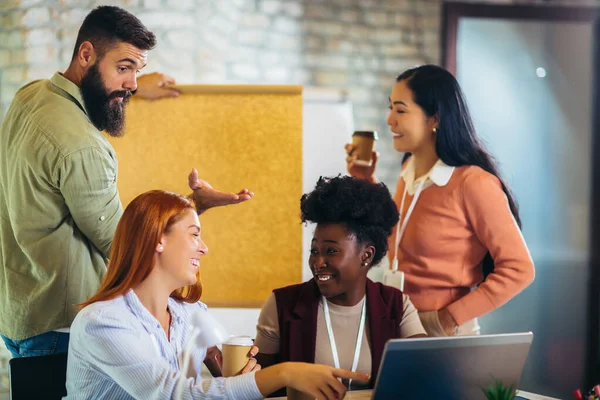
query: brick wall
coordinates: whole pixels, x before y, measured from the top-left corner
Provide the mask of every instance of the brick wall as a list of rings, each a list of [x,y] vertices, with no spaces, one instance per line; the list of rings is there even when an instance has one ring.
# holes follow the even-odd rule
[[[347,89],[354,106],[356,129],[379,129],[383,141],[391,140],[385,122],[388,95],[395,75],[415,64],[440,62],[440,37],[441,0],[120,0],[116,1],[76,0],[0,0],[0,116],[4,115],[16,90],[30,80],[49,77],[55,70],[64,70],[70,61],[79,25],[91,8],[100,4],[114,4],[125,8],[137,15],[158,36],[158,47],[150,53],[147,71],[163,71],[175,76],[179,83],[287,83]],[[392,188],[395,184],[399,155],[389,146],[379,145],[382,155],[378,176]],[[600,0],[566,0],[554,1],[514,0],[518,3],[539,3],[600,4]],[[486,1],[505,3],[511,0]]]
[[[440,0],[303,0],[131,0],[109,1],[73,0],[0,0],[0,115],[4,114],[16,90],[30,80],[49,77],[55,70],[64,70],[70,61],[79,25],[92,7],[106,3],[122,6],[136,15],[157,34],[158,46],[150,53],[147,71],[162,71],[174,75],[180,83],[289,83],[315,86],[347,88],[355,107],[355,123],[357,128],[385,131],[386,100],[395,75],[410,66],[426,62],[438,63],[440,55],[438,36],[440,9]],[[382,159],[390,165],[396,165],[398,156],[392,151]],[[385,181],[393,182],[396,177],[384,177]]]

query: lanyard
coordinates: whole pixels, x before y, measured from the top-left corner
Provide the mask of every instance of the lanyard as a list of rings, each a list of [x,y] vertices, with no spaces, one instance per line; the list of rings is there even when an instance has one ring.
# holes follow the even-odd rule
[[[428,178],[422,180],[417,189],[405,216],[402,220],[402,215],[403,211],[408,188],[405,186],[403,196],[401,201],[399,221],[397,225],[397,228],[395,244],[395,254],[392,271],[398,271],[398,266],[399,246],[403,235],[405,231],[410,217],[415,207],[417,201],[422,191],[424,185]]]
[[[340,368],[340,365],[337,348],[332,327],[327,300],[323,295],[324,314],[333,357],[335,368]],[[356,372],[359,359],[366,316],[366,297],[364,298],[361,314],[361,319],[358,332],[353,362],[351,371]],[[350,379],[348,387],[350,388],[352,380]]]

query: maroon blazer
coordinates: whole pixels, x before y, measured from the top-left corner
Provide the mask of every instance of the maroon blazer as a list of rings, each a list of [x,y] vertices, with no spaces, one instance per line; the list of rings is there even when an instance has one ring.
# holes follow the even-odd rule
[[[277,307],[280,335],[280,362],[291,361],[314,363],[315,357],[318,305],[322,296],[315,281],[312,279],[307,282],[274,290]],[[399,290],[367,279],[366,290],[366,304],[372,362],[371,378],[369,385],[373,388],[379,368],[385,344],[389,339],[401,337],[399,328],[403,315],[403,295]]]

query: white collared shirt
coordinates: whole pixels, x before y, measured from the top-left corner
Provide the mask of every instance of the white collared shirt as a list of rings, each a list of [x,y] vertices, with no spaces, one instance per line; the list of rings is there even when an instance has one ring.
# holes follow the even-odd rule
[[[432,184],[436,184],[438,186],[445,186],[449,181],[454,171],[455,167],[449,166],[439,159],[427,173],[415,180],[415,173],[414,158],[410,157],[406,165],[401,172],[401,176],[405,183],[405,187],[409,195],[414,195],[418,186],[424,181],[423,190]]]
[[[188,335],[188,323],[191,313],[200,308],[206,310],[204,303],[188,304],[169,298],[168,308],[171,314],[170,341],[158,321],[143,305],[132,289],[124,295],[111,300],[94,303],[81,310],[72,324],[69,348],[67,374],[67,399],[100,399],[104,400],[139,399],[174,399],[178,381],[186,379],[181,399],[238,399],[251,400],[263,398],[255,382],[254,372],[230,378],[201,379],[201,370],[207,348],[198,348],[192,352],[192,377],[186,378],[180,371],[179,363]]]

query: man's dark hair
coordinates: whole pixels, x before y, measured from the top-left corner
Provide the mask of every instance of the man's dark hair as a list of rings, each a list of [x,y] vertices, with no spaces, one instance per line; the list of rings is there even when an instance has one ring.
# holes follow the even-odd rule
[[[384,183],[373,184],[347,175],[327,178],[321,177],[313,191],[301,197],[301,216],[302,222],[326,223],[337,223],[345,225],[347,232],[355,235],[358,243],[373,245],[375,249],[375,254],[371,266],[379,263],[388,250],[388,239],[399,218],[398,209]]]
[[[120,41],[130,44],[141,50],[151,50],[156,44],[156,40],[155,35],[144,26],[138,18],[124,9],[114,6],[100,6],[91,11],[84,20],[79,30],[73,54],[72,59],[76,58],[80,47],[83,42],[88,41],[92,43],[100,59],[105,55],[108,50],[114,46]]]

